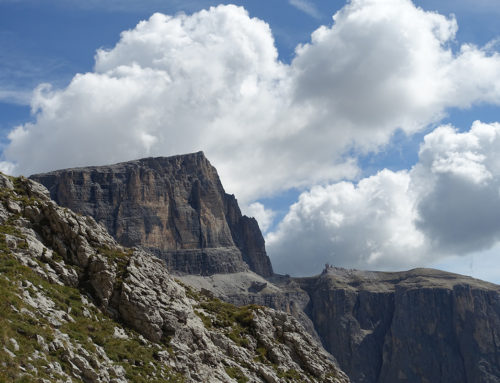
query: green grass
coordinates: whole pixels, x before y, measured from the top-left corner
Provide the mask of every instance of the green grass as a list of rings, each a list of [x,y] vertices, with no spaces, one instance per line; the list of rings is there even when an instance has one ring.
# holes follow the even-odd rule
[[[225,370],[228,376],[234,379],[239,383],[245,383],[249,381],[249,380],[244,374],[238,367],[231,367],[225,366]]]
[[[278,370],[277,374],[280,379],[284,379],[284,381],[289,382],[302,382],[303,380],[301,376],[297,371],[293,369],[290,369],[286,371],[280,370]]]
[[[267,348],[262,345],[258,345],[256,349],[256,353],[257,355],[254,359],[254,361],[266,364],[270,363],[269,362],[268,356],[268,352]]]
[[[211,329],[213,328],[212,321],[209,316],[206,315],[202,312],[198,310],[194,310],[194,312],[202,321],[206,329]]]
[[[206,315],[199,311],[195,311],[197,315],[201,318],[206,328],[213,328],[211,327],[226,329],[225,333],[227,337],[240,346],[245,347],[249,346],[249,341],[246,335],[253,335],[252,322],[255,310],[260,307],[256,305],[250,305],[239,307],[222,301],[216,298],[204,296],[198,307],[204,310],[208,315]]]

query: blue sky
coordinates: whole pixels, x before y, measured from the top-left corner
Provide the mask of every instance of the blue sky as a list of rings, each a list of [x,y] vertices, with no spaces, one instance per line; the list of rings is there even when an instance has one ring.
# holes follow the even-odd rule
[[[278,271],[295,274],[319,272],[324,263],[371,269],[401,269],[420,266],[434,266],[500,282],[498,248],[500,230],[494,222],[483,228],[500,205],[495,191],[500,183],[500,171],[495,167],[500,154],[494,145],[500,108],[499,25],[500,7],[493,1],[368,0],[342,1],[276,0],[270,2],[234,1],[246,10],[222,6],[202,14],[197,12],[222,3],[210,1],[87,1],[83,4],[70,0],[0,0],[0,136],[4,171],[27,174],[59,168],[116,162],[148,155],[169,155],[203,149],[219,171],[226,189],[236,195],[247,213],[255,215],[266,230],[269,252]],[[182,34],[166,37],[176,21],[181,22]],[[187,37],[198,45],[179,48],[176,40]],[[157,11],[172,18],[149,18]],[[471,129],[477,119],[486,124]],[[140,20],[145,20],[144,28],[136,27]]]

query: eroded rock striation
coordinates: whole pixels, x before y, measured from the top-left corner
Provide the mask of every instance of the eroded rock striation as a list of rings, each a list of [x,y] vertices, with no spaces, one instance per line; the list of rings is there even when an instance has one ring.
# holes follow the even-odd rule
[[[333,354],[353,382],[365,383],[388,382],[435,382],[500,383],[500,286],[459,275],[430,269],[417,269],[405,272],[370,272],[329,267],[318,277],[295,279],[309,294],[311,299],[306,311],[310,317],[327,350]]]
[[[256,220],[242,215],[234,196],[225,193],[215,168],[211,165],[202,152],[170,157],[149,158],[107,166],[68,169],[30,176],[47,187],[52,198],[59,204],[84,215],[90,215],[105,226],[111,235],[124,246],[140,246],[165,260],[170,269],[192,274],[206,275],[244,271],[248,268],[265,277],[273,274],[270,261],[266,253],[264,241]]]
[[[27,179],[13,179],[0,175],[0,292],[2,296],[0,367],[0,381],[70,382],[75,380],[93,383],[158,382],[316,382],[347,383],[349,378],[336,366],[334,359],[290,315],[260,306],[237,307],[216,299],[210,294],[184,286],[173,279],[162,261],[141,249],[128,249],[121,246],[93,218],[80,215],[57,205],[43,186]]]

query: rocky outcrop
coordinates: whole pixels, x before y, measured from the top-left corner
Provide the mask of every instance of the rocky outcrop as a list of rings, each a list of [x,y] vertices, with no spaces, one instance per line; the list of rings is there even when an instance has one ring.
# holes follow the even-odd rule
[[[500,286],[458,275],[430,269],[417,269],[406,272],[367,272],[329,267],[318,277],[297,279],[298,283],[309,293],[311,299],[306,311],[312,320],[325,346],[334,356],[353,382],[483,382],[500,382]]]
[[[49,189],[51,197],[59,204],[81,214],[91,216],[104,225],[112,236],[124,246],[139,246],[162,258],[172,270],[203,275],[244,271],[248,268],[263,276],[272,276],[272,267],[265,250],[264,240],[255,219],[242,216],[235,197],[225,193],[215,168],[211,165],[202,152],[171,157],[149,158],[107,166],[68,169],[30,176]]]
[[[288,314],[260,306],[237,307],[214,298],[211,294],[184,286],[173,279],[162,261],[141,249],[122,248],[93,218],[81,216],[51,201],[47,190],[35,182],[24,179],[10,179],[0,174],[0,292],[2,296],[1,334],[4,345],[0,352],[0,381],[14,381],[69,382],[74,378],[87,383],[120,383],[141,381],[162,382],[324,382],[339,383],[348,382],[346,375],[337,368],[334,360],[303,328],[300,323]]]
[[[312,322],[309,317],[305,314],[305,309],[309,303],[310,298],[307,292],[300,288],[299,284],[295,282],[292,278],[277,275],[266,279],[252,272],[239,272],[241,273],[223,274],[215,274],[210,276],[188,275],[181,275],[175,276],[180,280],[187,285],[195,287],[200,290],[207,291],[226,302],[229,302],[238,306],[253,304],[268,307],[288,313],[297,319],[311,336],[319,342],[321,342]]]
[[[257,222],[254,218],[249,217],[242,215],[236,199],[233,195],[225,195],[225,213],[228,224],[231,231],[232,237],[237,247],[241,250],[244,261],[249,265],[250,269],[261,276],[268,277],[273,275],[272,266],[265,249],[265,242]]]

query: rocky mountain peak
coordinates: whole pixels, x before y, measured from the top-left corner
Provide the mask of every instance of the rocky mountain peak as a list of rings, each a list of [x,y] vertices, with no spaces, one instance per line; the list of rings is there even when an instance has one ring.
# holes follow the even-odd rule
[[[226,194],[215,169],[202,152],[168,157],[147,158],[113,165],[67,169],[30,176],[47,187],[52,198],[59,204],[82,214],[92,216],[100,223],[124,246],[139,246],[152,252],[167,263],[170,269],[191,274],[206,275],[251,270],[263,276],[272,276],[272,267],[265,250],[264,240],[255,220],[242,215],[234,196]]]

